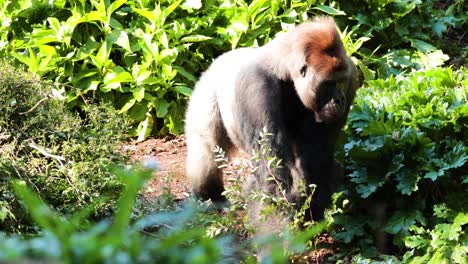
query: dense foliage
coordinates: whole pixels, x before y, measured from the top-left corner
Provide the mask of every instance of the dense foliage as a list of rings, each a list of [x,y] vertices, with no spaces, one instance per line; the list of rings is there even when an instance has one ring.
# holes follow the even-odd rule
[[[133,134],[142,140],[152,133],[167,134],[178,134],[182,131],[185,105],[198,76],[216,56],[230,49],[238,47],[263,45],[278,32],[316,15],[334,14],[339,24],[356,42],[347,46],[349,53],[356,53],[357,62],[367,79],[373,79],[373,71],[369,70],[370,66],[385,76],[409,68],[423,68],[440,65],[448,57],[430,43],[435,38],[439,38],[451,27],[464,27],[467,23],[462,0],[436,8],[438,1],[357,1],[273,0],[236,1],[226,0],[195,1],[170,0],[158,1],[110,0],[72,1],[21,0],[17,1],[4,1],[0,6],[0,55],[7,55],[28,66],[32,72],[66,87],[68,104],[74,105],[83,103],[82,97],[94,94],[111,102],[123,113],[127,112],[135,124]],[[457,57],[466,58],[466,46],[461,53]]]
[[[466,202],[468,182],[468,148],[466,144],[468,137],[468,70],[464,68],[455,72],[449,68],[438,68],[431,70],[414,72],[405,76],[391,77],[370,82],[368,86],[360,90],[354,107],[350,114],[347,132],[347,142],[344,146],[344,161],[347,171],[344,190],[340,199],[349,199],[349,203],[343,213],[335,216],[336,223],[345,228],[336,233],[335,238],[371,254],[376,246],[394,248],[389,244],[379,245],[379,236],[373,237],[373,234],[391,234],[393,238],[393,246],[405,251],[411,249],[405,257],[409,258],[415,263],[442,263],[446,260],[455,263],[463,263],[466,259],[468,234],[461,228],[468,223],[468,206]]]
[[[125,122],[114,110],[104,105],[90,104],[82,109],[80,115],[70,113],[60,97],[60,92],[41,82],[30,74],[13,68],[4,62],[0,62],[0,225],[0,230],[17,231],[32,227],[30,220],[12,191],[13,182],[18,180],[30,186],[40,193],[42,198],[63,214],[73,213],[106,193],[111,197],[118,197],[121,185],[109,171],[108,166],[116,162],[124,162],[125,157],[118,153],[119,147],[118,142],[123,139]],[[114,204],[111,200],[97,205],[93,215],[106,215]]]
[[[0,230],[10,234],[0,233],[0,262],[34,258],[45,260],[71,262],[179,263],[254,262],[255,246],[273,242],[271,255],[264,262],[283,263],[289,257],[296,261],[308,261],[319,244],[316,234],[325,228],[334,240],[334,261],[350,260],[354,263],[371,263],[371,258],[387,263],[467,263],[468,245],[467,224],[468,154],[468,86],[466,26],[468,13],[465,1],[411,1],[389,0],[364,1],[234,0],[162,0],[89,0],[54,1],[36,0],[0,1],[0,55],[13,64],[27,66],[31,74],[0,64]],[[301,232],[283,233],[280,237],[251,241],[252,232],[243,210],[247,204],[239,177],[233,177],[226,193],[233,207],[220,213],[198,205],[176,203],[169,191],[149,205],[137,197],[137,192],[150,174],[146,171],[111,170],[109,164],[127,162],[117,151],[122,134],[129,125],[121,116],[128,115],[132,123],[130,133],[141,141],[151,134],[178,134],[182,131],[185,105],[197,78],[216,56],[232,48],[263,45],[279,32],[316,15],[333,15],[341,29],[344,46],[365,77],[365,85],[358,92],[342,141],[343,146],[337,156],[345,166],[346,171],[325,223],[315,224]],[[268,211],[286,211],[292,208],[279,198]],[[126,186],[115,213],[110,215],[123,186]],[[295,227],[302,225],[299,211],[291,222]],[[18,233],[40,233],[29,238],[12,235],[12,231]],[[103,216],[110,218],[93,224],[90,219]],[[259,193],[255,199],[270,200],[274,198]],[[116,111],[97,102],[109,102]],[[236,176],[246,172],[239,167]]]

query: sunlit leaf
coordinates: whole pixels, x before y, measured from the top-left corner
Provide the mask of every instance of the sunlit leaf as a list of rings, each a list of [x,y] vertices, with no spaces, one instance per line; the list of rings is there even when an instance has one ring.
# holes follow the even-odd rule
[[[330,15],[346,15],[346,13],[342,11],[329,6],[321,5],[319,5],[313,8],[321,11]]]

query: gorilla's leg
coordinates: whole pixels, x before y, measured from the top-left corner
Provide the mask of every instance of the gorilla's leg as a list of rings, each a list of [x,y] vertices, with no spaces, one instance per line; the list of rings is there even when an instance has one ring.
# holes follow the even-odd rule
[[[319,220],[323,219],[324,211],[331,203],[331,197],[335,189],[337,180],[342,172],[341,166],[334,158],[335,143],[337,138],[338,130],[331,129],[328,125],[311,122],[305,122],[297,139],[296,146],[297,146],[298,170],[303,176],[306,185],[315,184],[316,188],[312,198],[311,207],[312,216],[314,220]]]
[[[224,190],[222,172],[215,160],[214,147],[219,146],[228,151],[231,145],[224,129],[217,104],[215,100],[208,103],[205,101],[198,103],[193,99],[187,113],[186,126],[187,159],[186,168],[186,172],[191,184],[193,192],[195,196],[204,200],[209,199],[213,201],[225,201],[225,197],[221,195]]]

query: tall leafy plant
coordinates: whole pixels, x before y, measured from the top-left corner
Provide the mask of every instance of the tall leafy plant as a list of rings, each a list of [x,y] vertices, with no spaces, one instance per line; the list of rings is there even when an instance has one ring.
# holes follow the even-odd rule
[[[198,74],[205,69],[213,58],[226,51],[236,47],[261,45],[266,42],[277,32],[295,23],[307,19],[313,1],[238,1],[214,0],[205,2],[176,0],[158,1],[139,1],[123,0],[61,1],[21,0],[2,3],[0,16],[3,22],[0,28],[0,54],[12,56],[39,76],[44,77],[64,87],[68,103],[72,106],[81,106],[83,97],[103,98],[115,104],[121,113],[127,113],[134,121],[133,134],[142,140],[152,133],[179,134],[183,128],[183,121],[186,101],[192,90]]]

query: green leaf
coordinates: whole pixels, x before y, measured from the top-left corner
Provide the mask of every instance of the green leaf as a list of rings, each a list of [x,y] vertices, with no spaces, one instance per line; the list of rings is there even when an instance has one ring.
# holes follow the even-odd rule
[[[197,80],[197,78],[191,73],[187,71],[184,68],[177,66],[172,67],[177,71],[178,74],[180,74],[189,80],[193,82],[196,82]]]
[[[321,5],[319,5],[315,7],[312,9],[316,9],[321,11],[330,15],[336,16],[337,15],[346,15],[346,13],[342,11],[329,6]]]
[[[460,264],[467,263],[468,247],[468,246],[459,244],[455,245],[452,252],[451,259],[454,263]]]
[[[192,93],[192,89],[190,87],[184,86],[177,86],[173,89],[176,91],[181,94],[188,96],[190,96]]]
[[[401,193],[405,195],[409,195],[418,190],[419,188],[418,183],[421,177],[415,172],[411,170],[407,169],[402,169],[397,175],[397,182],[398,180],[397,188]]]
[[[164,99],[157,99],[155,107],[156,107],[156,111],[157,115],[158,118],[162,118],[166,116],[168,112],[169,103]]]
[[[168,7],[165,8],[163,12],[164,13],[164,17],[168,17],[180,4],[183,0],[179,0],[175,2]]]
[[[144,121],[145,120],[149,110],[146,103],[142,102],[143,103],[135,103],[131,109],[129,113],[130,118],[138,122]]]
[[[365,81],[367,81],[374,80],[375,76],[375,71],[373,71],[369,68],[360,60],[359,61],[358,59],[357,64],[363,75]]]
[[[420,51],[424,53],[426,53],[433,52],[437,50],[437,48],[426,42],[418,39],[410,39],[412,46],[419,50]]]
[[[49,23],[52,29],[57,33],[61,32],[60,31],[60,23],[58,19],[54,17],[49,17],[47,20]]]
[[[442,21],[437,21],[436,23],[432,24],[432,29],[435,34],[440,38],[445,31],[446,33],[447,27]]]
[[[200,42],[213,39],[212,38],[212,37],[201,35],[188,35],[190,36],[183,37],[181,40],[181,42],[187,42],[191,43]]]
[[[127,52],[132,53],[132,52],[129,40],[127,33],[123,30],[113,30],[107,37],[110,43],[115,43],[126,50]]]
[[[101,43],[101,46],[96,55],[90,55],[90,59],[91,58],[94,65],[99,69],[101,69],[106,63],[110,54],[111,48],[107,41],[105,41]]]
[[[391,217],[387,223],[384,228],[385,231],[391,234],[397,234],[401,232],[406,231],[408,230],[410,226],[414,225],[417,222],[421,223],[425,221],[423,216],[420,211],[416,210],[408,212],[398,211]]]
[[[64,240],[68,234],[67,233],[68,226],[61,219],[57,214],[53,211],[26,186],[25,182],[18,181],[14,183],[14,189],[16,194],[24,203],[35,222],[43,228],[48,231],[53,233],[60,239]]]
[[[141,122],[140,123],[137,130],[138,135],[137,142],[141,142],[147,138],[151,133],[154,124],[154,120],[152,116],[148,114],[145,120]]]
[[[112,2],[108,8],[107,11],[108,16],[109,16],[113,13],[124,4],[128,1],[126,0],[114,0],[116,1],[112,1]]]
[[[417,235],[415,236],[409,236],[404,238],[405,247],[406,246],[410,248],[423,249],[429,246],[430,244],[430,242],[422,236]]]
[[[108,72],[104,78],[104,85],[109,86],[113,84],[119,84],[125,82],[133,82],[133,78],[131,74],[124,69],[123,67],[118,66]]]
[[[138,101],[136,102],[140,102],[144,99],[145,93],[145,88],[142,86],[137,86],[132,89],[132,91],[134,98]]]
[[[128,100],[120,110],[119,113],[120,114],[127,112],[136,102],[136,99],[134,98],[129,98]]]

